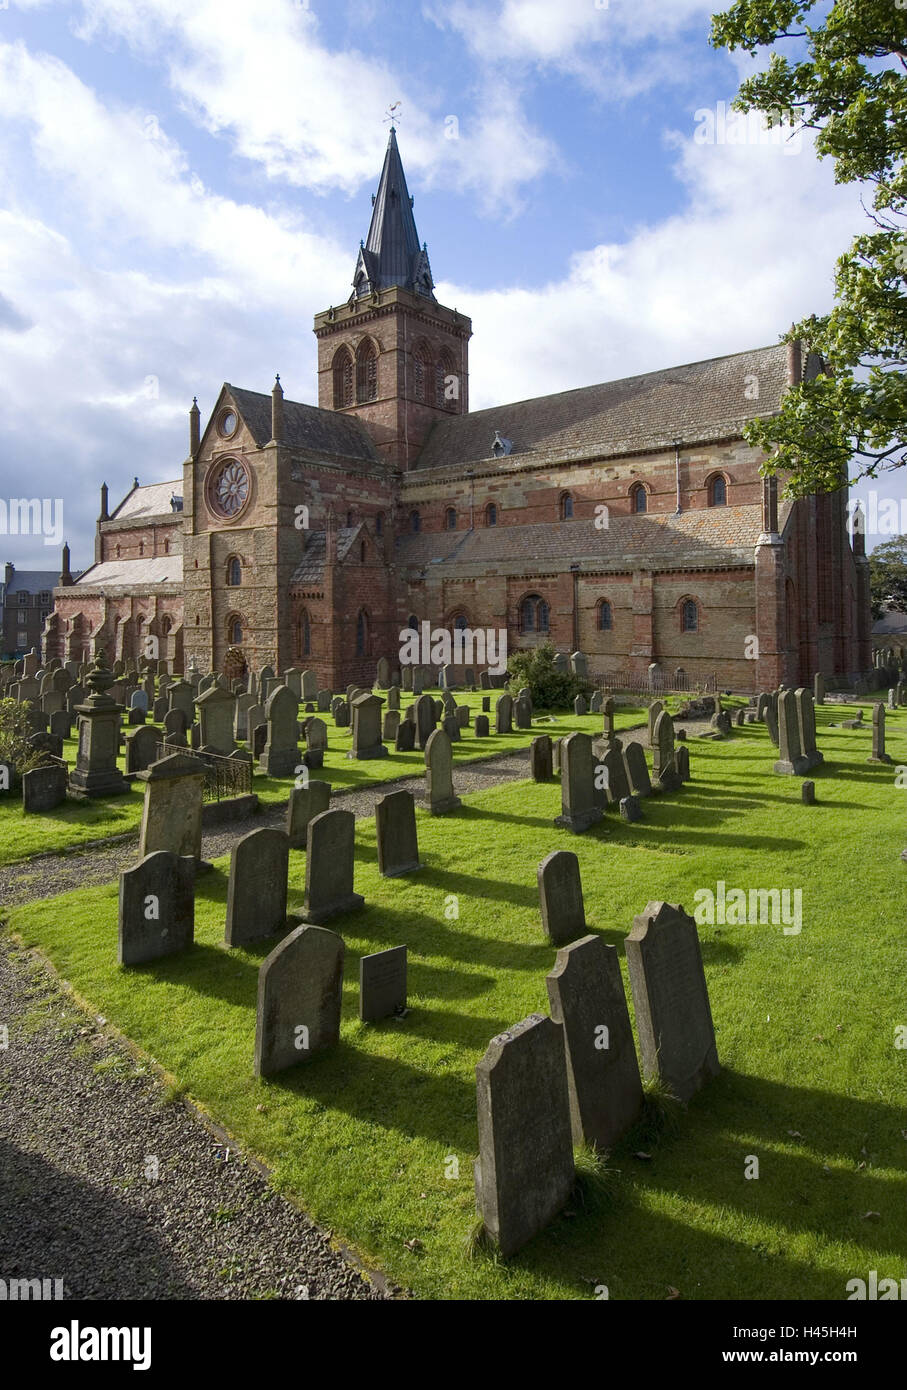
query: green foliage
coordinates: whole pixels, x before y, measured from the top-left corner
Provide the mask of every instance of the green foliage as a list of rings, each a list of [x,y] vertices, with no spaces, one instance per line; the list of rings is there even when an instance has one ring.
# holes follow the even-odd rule
[[[43,755],[28,745],[28,738],[32,732],[27,719],[27,710],[30,706],[28,702],[21,704],[11,699],[2,699],[0,703],[0,762],[11,764],[18,778],[41,763]]]
[[[531,650],[517,652],[507,661],[511,689],[514,694],[522,688],[530,688],[534,711],[565,709],[570,709],[576,696],[588,694],[592,687],[590,682],[567,671],[560,671],[555,664],[556,650],[549,641]]]
[[[871,580],[872,615],[875,620],[881,617],[887,603],[907,613],[907,535],[901,535],[878,545],[869,557]]]
[[[769,65],[742,83],[734,106],[742,112],[761,111],[770,120],[814,131],[816,154],[834,160],[836,182],[864,182],[874,187],[870,219],[876,229],[858,237],[836,263],[835,306],[829,315],[796,323],[783,341],[801,339],[812,356],[804,359],[804,381],[787,394],[780,415],[747,425],[746,439],[772,456],[763,471],[787,473],[786,496],[839,489],[854,462],[853,480],[878,476],[907,464],[907,177],[903,160],[907,149],[907,10],[888,0],[837,0],[824,19],[812,26],[806,22],[817,0],[739,0],[713,19],[712,45],[751,52],[770,50]],[[782,41],[805,48],[805,58],[791,63],[777,48]]]

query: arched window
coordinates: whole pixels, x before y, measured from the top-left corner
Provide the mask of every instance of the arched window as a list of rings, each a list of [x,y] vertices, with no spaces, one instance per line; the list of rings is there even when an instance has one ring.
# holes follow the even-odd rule
[[[366,339],[360,345],[357,351],[356,368],[356,396],[358,402],[365,402],[377,399],[377,357],[374,345],[370,340]]]
[[[352,528],[354,524],[354,514],[352,510],[347,510],[346,517],[346,528]]]
[[[698,605],[694,599],[687,599],[683,601],[681,613],[681,627],[683,632],[697,632],[699,624],[699,616]]]
[[[469,625],[467,616],[461,612],[449,618],[447,625],[450,631],[458,631],[466,630]]]
[[[240,559],[235,556],[229,558],[227,565],[227,577],[226,581],[228,586],[233,587],[241,586],[242,580],[242,567]]]
[[[485,518],[486,526],[493,527],[497,525],[497,506],[493,503],[489,503],[486,508],[485,513]]]
[[[708,483],[708,504],[710,507],[727,506],[727,485],[725,477],[721,474],[715,474]]]
[[[415,399],[419,402],[427,404],[431,403],[434,391],[434,368],[427,348],[423,345],[416,350],[414,369],[414,388]]]
[[[299,654],[302,657],[308,657],[311,653],[311,626],[310,617],[307,610],[303,609],[300,614],[298,620]]]
[[[139,545],[139,555],[142,556],[144,555],[145,545],[144,540],[140,540]]]
[[[409,518],[410,526],[410,530],[415,533],[419,532],[421,529],[421,520],[420,513],[416,510],[412,510]]]
[[[334,408],[339,409],[354,405],[354,366],[352,356],[348,348],[344,346],[338,350],[333,363],[333,382]]]
[[[408,628],[415,631],[418,631],[419,625],[418,618],[414,615],[411,614],[407,621]]]
[[[356,655],[361,657],[368,654],[369,621],[367,613],[364,609],[359,611],[357,618],[356,637]]]
[[[613,617],[611,604],[608,600],[602,599],[598,606],[598,629],[601,631],[608,631],[612,629],[613,625]]]
[[[377,536],[380,537],[383,535],[384,523],[384,512],[380,512],[376,514],[375,521],[375,531]]]
[[[115,548],[115,555],[118,560],[121,556],[121,546],[117,545]]]
[[[570,493],[563,493],[560,499],[560,519],[565,520],[573,519],[574,514],[574,501]]]
[[[364,564],[366,559],[366,545],[364,541],[360,545],[360,563]]]
[[[549,606],[545,600],[535,593],[524,598],[520,606],[520,630],[524,633],[531,633],[536,632],[543,633],[549,631]]]
[[[457,526],[457,517],[456,510],[452,507],[448,507],[445,512],[445,528],[448,530],[455,530]]]
[[[243,638],[243,632],[242,621],[238,616],[234,615],[228,619],[227,628],[227,639],[230,644],[236,646],[241,645]]]
[[[436,392],[436,404],[438,408],[450,410],[456,408],[457,391],[456,371],[452,355],[444,349],[436,366],[435,388]],[[448,380],[452,382],[452,389],[448,392]]]
[[[169,615],[164,615],[161,619],[160,624],[161,634],[166,637],[172,629],[172,621]]]
[[[631,508],[634,513],[641,514],[647,512],[647,492],[645,486],[641,483],[635,483],[630,491]]]

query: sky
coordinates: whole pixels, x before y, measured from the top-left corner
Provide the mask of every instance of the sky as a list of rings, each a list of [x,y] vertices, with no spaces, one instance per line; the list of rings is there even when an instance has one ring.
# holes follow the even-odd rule
[[[205,421],[224,381],[268,392],[278,371],[288,398],[316,402],[314,313],[346,300],[388,137],[387,111],[399,102],[399,145],[441,302],[471,315],[470,400],[473,409],[767,345],[799,318],[831,308],[834,260],[865,222],[857,188],[835,186],[831,163],[816,160],[809,135],[769,136],[726,110],[755,59],[710,48],[710,0],[121,0],[0,0],[0,555],[21,569],[58,567],[60,533],[71,544],[74,569],[91,563],[100,484],[107,481],[114,506],[133,484],[179,478],[188,446],[188,408],[196,394]],[[63,504],[46,536],[5,535],[3,501],[26,493]],[[904,487],[876,482],[878,516]]]

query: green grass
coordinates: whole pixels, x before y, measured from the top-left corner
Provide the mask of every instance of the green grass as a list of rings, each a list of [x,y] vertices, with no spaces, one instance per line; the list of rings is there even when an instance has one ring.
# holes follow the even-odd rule
[[[0,865],[16,862],[44,852],[70,850],[87,842],[137,830],[141,820],[145,783],[135,782],[126,796],[93,802],[68,801],[51,813],[23,815],[20,792],[0,793]],[[396,753],[391,746],[387,758],[358,761],[349,760],[346,755],[351,743],[350,730],[337,728],[331,715],[319,715],[327,722],[329,746],[323,771],[315,775],[338,789],[424,774],[424,752]],[[469,727],[453,745],[455,761],[466,762],[498,755],[526,746],[540,731],[558,737],[577,730],[597,735],[602,732],[602,715],[573,716],[564,714],[536,720],[532,729],[478,739]],[[274,779],[254,771],[253,790],[264,805],[286,802],[293,783],[292,778]],[[617,728],[628,728],[646,718],[642,706],[624,706],[615,714]],[[481,711],[481,694],[456,692],[457,703],[468,703],[475,714]],[[77,757],[77,739],[64,741],[64,758],[72,767]],[[494,728],[494,700],[498,692],[491,692],[492,703],[491,724]],[[125,771],[125,754],[117,759],[121,771]],[[411,701],[403,700],[404,710]]]
[[[763,726],[748,726],[726,742],[691,740],[692,782],[681,793],[644,802],[645,821],[630,825],[613,817],[580,838],[554,827],[560,788],[522,783],[469,797],[459,813],[439,820],[417,813],[423,871],[388,881],[377,875],[374,822],[357,822],[356,886],[367,908],[331,924],[347,942],[341,1045],[267,1083],[251,1075],[257,969],[274,940],[242,952],[222,949],[227,863],[199,880],[195,947],[184,955],[127,973],[116,966],[116,885],[89,888],[12,912],[10,926],[26,944],[42,948],[65,978],[273,1171],[277,1185],[401,1284],[430,1299],[589,1299],[605,1284],[612,1299],[662,1300],[675,1287],[685,1299],[844,1299],[847,1278],[903,1275],[904,1053],[895,1050],[895,1027],[903,1022],[903,803],[891,769],[868,765],[869,732],[828,728],[840,710],[818,710],[823,766],[815,770],[818,805],[802,806],[799,779],[773,775],[774,752]],[[699,928],[723,1072],[678,1116],[652,1086],[645,1120],[597,1173],[584,1159],[571,1210],[507,1264],[487,1252],[476,1228],[471,1163],[477,1148],[474,1068],[493,1035],[535,1010],[548,1011],[545,978],[556,953],[541,937],[536,888],[537,863],[555,847],[579,854],[589,927],[617,947],[648,900],[662,898],[691,907],[701,886],[802,888],[804,929],[795,937],[769,926]],[[404,1019],[364,1026],[357,1020],[358,956],[402,942],[410,948],[410,1012]],[[305,855],[291,853],[291,910],[301,907]],[[892,752],[903,761],[904,714],[890,720]],[[749,1155],[759,1157],[759,1179],[743,1176]]]

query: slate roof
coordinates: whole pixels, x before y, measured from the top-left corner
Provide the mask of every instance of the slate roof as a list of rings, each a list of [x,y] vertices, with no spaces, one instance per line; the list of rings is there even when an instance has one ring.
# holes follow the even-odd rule
[[[907,632],[907,613],[896,609],[889,609],[872,626],[872,636],[901,635]]]
[[[301,562],[291,577],[290,585],[303,585],[321,582],[323,577],[326,554],[326,531],[308,531],[306,548]],[[362,528],[362,522],[353,527],[337,528],[337,561],[342,561],[350,551],[357,535]]]
[[[441,419],[435,423],[419,456],[415,469],[454,468],[486,460],[505,474],[515,463],[614,455],[663,447],[679,437],[688,443],[739,436],[747,419],[776,413],[787,385],[787,347],[782,344],[727,356]],[[498,461],[491,458],[495,431],[512,441],[512,454]],[[758,383],[759,399],[748,400],[745,391]]]
[[[53,571],[14,570],[12,579],[4,589],[4,585],[0,581],[0,590],[4,590],[7,596],[21,592],[35,594],[52,590],[58,584],[60,573],[59,568]]]
[[[83,573],[76,582],[76,587],[83,585],[87,587],[114,587],[161,584],[166,583],[177,584],[182,582],[183,564],[181,555],[170,555],[162,557],[112,560],[96,564]]]
[[[354,288],[358,297],[379,290],[397,286],[413,292],[430,296],[433,288],[427,254],[421,249],[405,175],[397,144],[395,129],[391,126],[387,149],[377,192],[373,200],[373,208],[367,238],[360,250],[354,277]]]
[[[680,514],[650,514],[611,518],[608,530],[597,530],[590,519],[489,527],[463,532],[416,533],[398,538],[394,555],[398,564],[407,569],[429,569],[441,564],[459,572],[469,567],[481,571],[528,565],[538,571],[562,569],[578,561],[584,570],[625,571],[636,568],[672,570],[691,568],[729,568],[754,564],[754,549],[762,528],[762,505],[753,505],[697,509]]]
[[[286,445],[312,453],[326,454],[378,464],[379,456],[365,427],[359,419],[337,412],[285,399],[283,406]],[[258,446],[262,447],[271,440],[272,402],[271,395],[244,389],[225,383]]]
[[[111,521],[171,514],[171,497],[175,494],[182,499],[183,481],[181,477],[177,480],[141,486],[132,490],[110,516]],[[179,513],[172,513],[176,517]]]

